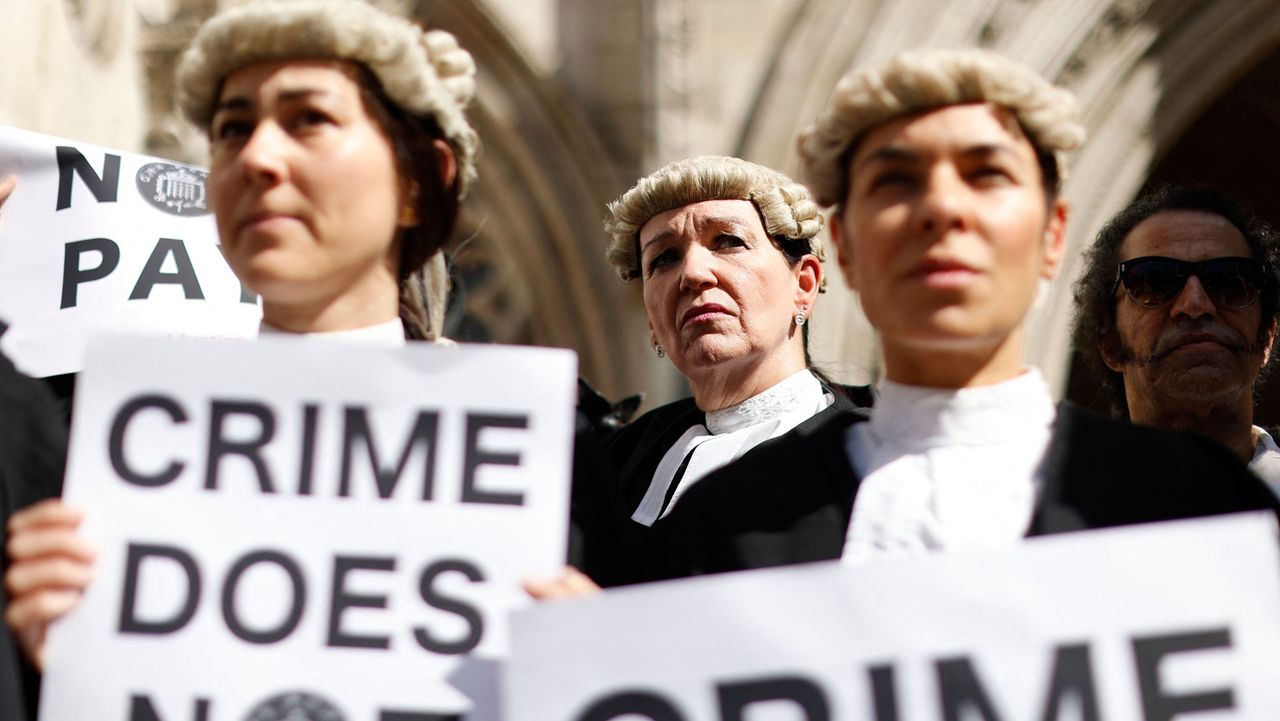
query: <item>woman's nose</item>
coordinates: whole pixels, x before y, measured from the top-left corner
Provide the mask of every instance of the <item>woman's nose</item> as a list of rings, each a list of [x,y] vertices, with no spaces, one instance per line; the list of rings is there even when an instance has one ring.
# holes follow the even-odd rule
[[[286,137],[277,124],[268,122],[258,122],[240,150],[239,155],[240,164],[247,179],[253,181],[278,182],[285,177],[287,168],[284,155]]]
[[[712,253],[708,250],[699,246],[694,246],[684,255],[681,265],[681,287],[687,289],[696,289],[714,286],[716,282],[716,277],[712,266],[714,261]]]
[[[921,231],[940,236],[951,230],[965,230],[969,223],[968,187],[954,170],[949,168],[939,168],[929,173],[920,199],[919,210],[919,227]]]

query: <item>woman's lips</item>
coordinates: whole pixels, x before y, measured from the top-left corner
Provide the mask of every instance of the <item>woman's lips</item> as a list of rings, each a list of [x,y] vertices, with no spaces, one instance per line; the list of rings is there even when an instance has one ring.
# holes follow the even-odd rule
[[[714,321],[718,316],[728,315],[728,310],[717,304],[706,304],[692,307],[683,316],[681,322],[681,327],[693,324]]]
[[[977,270],[961,262],[949,260],[927,260],[917,265],[907,277],[921,281],[925,286],[933,288],[956,288],[967,284],[979,274]]]
[[[289,214],[274,212],[259,212],[248,215],[240,224],[238,229],[242,232],[246,231],[255,232],[269,231],[273,228],[298,222],[298,217]]]

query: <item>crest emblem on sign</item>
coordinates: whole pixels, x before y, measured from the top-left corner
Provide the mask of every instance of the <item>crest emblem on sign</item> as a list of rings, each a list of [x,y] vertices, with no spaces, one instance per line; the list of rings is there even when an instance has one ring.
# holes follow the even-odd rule
[[[139,193],[154,207],[169,214],[181,216],[198,216],[210,213],[206,200],[206,182],[208,173],[200,169],[168,163],[148,163],[137,172],[136,180]]]
[[[328,700],[320,696],[305,691],[291,691],[272,696],[255,706],[246,717],[244,721],[346,721],[346,717]]]

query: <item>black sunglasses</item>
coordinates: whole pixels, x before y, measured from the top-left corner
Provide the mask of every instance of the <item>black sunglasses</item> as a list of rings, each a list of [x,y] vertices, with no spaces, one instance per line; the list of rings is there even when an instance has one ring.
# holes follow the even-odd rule
[[[1191,275],[1198,277],[1209,298],[1217,306],[1233,309],[1247,307],[1257,300],[1264,284],[1263,264],[1257,259],[1240,257],[1223,257],[1194,262],[1159,256],[1144,256],[1120,263],[1118,275],[1112,293],[1123,283],[1129,297],[1141,307],[1156,308],[1169,304],[1177,298]]]

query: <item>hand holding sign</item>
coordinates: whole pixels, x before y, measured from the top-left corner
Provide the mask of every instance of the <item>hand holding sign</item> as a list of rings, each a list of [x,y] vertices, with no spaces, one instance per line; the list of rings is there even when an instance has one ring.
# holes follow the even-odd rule
[[[10,176],[1,181],[0,182],[0,209],[2,209],[5,202],[16,186],[18,180],[16,176]]]
[[[44,642],[49,624],[76,607],[92,576],[92,562],[97,553],[77,530],[84,514],[53,498],[22,510],[13,515],[8,523],[9,538],[7,550],[11,563],[3,579],[12,596],[6,610],[6,620],[28,656],[39,669],[43,667]]]
[[[600,587],[587,576],[572,566],[565,566],[560,574],[552,578],[526,579],[523,584],[526,591],[532,598],[540,601],[591,596],[601,592]]]

